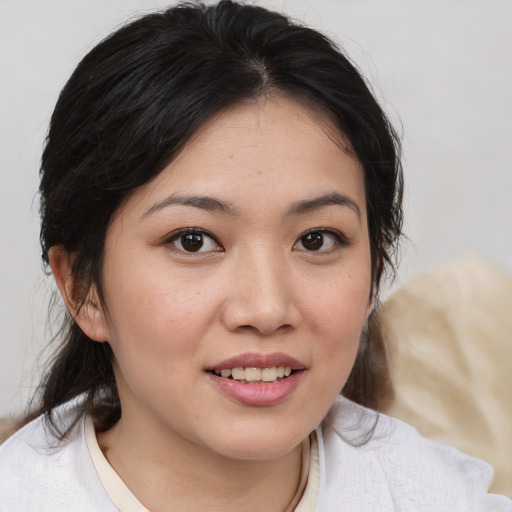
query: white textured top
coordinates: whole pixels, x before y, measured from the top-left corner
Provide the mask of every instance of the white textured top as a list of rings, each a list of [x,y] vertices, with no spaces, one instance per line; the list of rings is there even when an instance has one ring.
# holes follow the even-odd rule
[[[307,487],[295,511],[334,512],[340,511],[355,512],[396,512],[512,512],[512,500],[501,496],[487,494],[486,490],[492,478],[492,470],[488,464],[465,455],[452,448],[423,439],[414,429],[399,421],[367,410],[339,397],[324,422],[316,431],[317,451],[312,446]],[[59,442],[45,430],[43,420],[39,418],[26,426],[0,446],[0,512],[116,512],[137,512],[145,510],[106,461],[100,451],[91,426],[86,429],[86,421],[82,420],[75,426],[66,442]],[[104,484],[105,479],[111,482],[112,476],[119,486],[116,491],[107,482],[108,492]],[[99,454],[90,446],[95,446],[103,458],[103,463],[93,463]],[[61,413],[64,422],[69,420],[71,414],[63,409]],[[365,444],[365,435],[374,426],[372,437]],[[134,500],[124,501],[128,493]]]

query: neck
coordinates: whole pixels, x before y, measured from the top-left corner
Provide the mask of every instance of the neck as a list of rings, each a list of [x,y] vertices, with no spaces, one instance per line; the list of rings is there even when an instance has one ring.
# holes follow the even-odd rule
[[[107,459],[131,491],[144,506],[153,512],[168,510],[168,504],[173,502],[173,510],[197,510],[251,512],[269,511],[284,512],[296,494],[301,472],[301,445],[295,447],[291,452],[272,460],[241,460],[222,456],[179,436],[175,433],[145,425],[143,431],[124,417],[109,431],[98,436],[98,441]],[[151,436],[143,435],[151,431]]]

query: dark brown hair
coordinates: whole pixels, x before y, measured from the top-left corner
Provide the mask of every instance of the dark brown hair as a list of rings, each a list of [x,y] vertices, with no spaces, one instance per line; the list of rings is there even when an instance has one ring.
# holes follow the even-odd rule
[[[283,15],[256,6],[221,0],[217,5],[183,4],[144,16],[122,27],[99,44],[83,58],[62,91],[52,116],[41,165],[41,242],[43,259],[47,264],[49,248],[59,245],[74,255],[73,272],[85,292],[95,285],[101,298],[101,272],[106,233],[113,214],[130,192],[154,178],[175,156],[206,121],[221,110],[245,100],[269,94],[289,95],[327,114],[362,165],[364,172],[374,291],[377,295],[383,271],[393,268],[393,253],[401,232],[402,218],[402,179],[398,140],[388,120],[359,73],[334,43],[316,31],[293,22]],[[60,347],[44,379],[33,416],[43,413],[51,420],[56,407],[76,397],[81,396],[81,413],[86,411],[93,415],[100,430],[110,429],[120,417],[121,412],[112,365],[112,351],[107,343],[95,343],[84,334],[67,313],[60,333]],[[378,406],[377,395],[372,381],[377,375],[370,346],[365,341],[345,389],[348,396],[365,405]]]

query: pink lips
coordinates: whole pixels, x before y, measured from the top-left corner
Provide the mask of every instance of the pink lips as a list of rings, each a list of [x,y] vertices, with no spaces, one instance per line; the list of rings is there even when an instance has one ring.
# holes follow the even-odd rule
[[[271,406],[279,403],[288,397],[297,388],[304,373],[305,365],[298,360],[282,353],[264,354],[248,353],[232,357],[206,369],[208,376],[216,387],[225,395],[245,405],[258,406]],[[212,372],[224,369],[253,367],[260,368],[278,367],[279,366],[289,367],[293,370],[291,375],[277,382],[265,383],[246,383],[227,378],[221,377]]]

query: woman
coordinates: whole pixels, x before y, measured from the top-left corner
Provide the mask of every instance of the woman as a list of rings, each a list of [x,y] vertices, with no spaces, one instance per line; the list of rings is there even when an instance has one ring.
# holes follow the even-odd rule
[[[118,30],[89,53],[79,65],[62,92],[51,121],[41,169],[42,248],[68,310],[60,349],[43,383],[40,404],[29,423],[0,448],[0,503],[3,510],[243,510],[247,511],[422,510],[512,510],[508,499],[484,494],[492,473],[486,464],[420,438],[412,429],[339,396],[340,391],[364,405],[373,405],[378,392],[371,385],[372,366],[360,338],[378,297],[379,286],[400,236],[402,182],[396,137],[386,118],[356,70],[326,37],[261,8],[223,1],[212,7],[185,4],[146,16]]]

